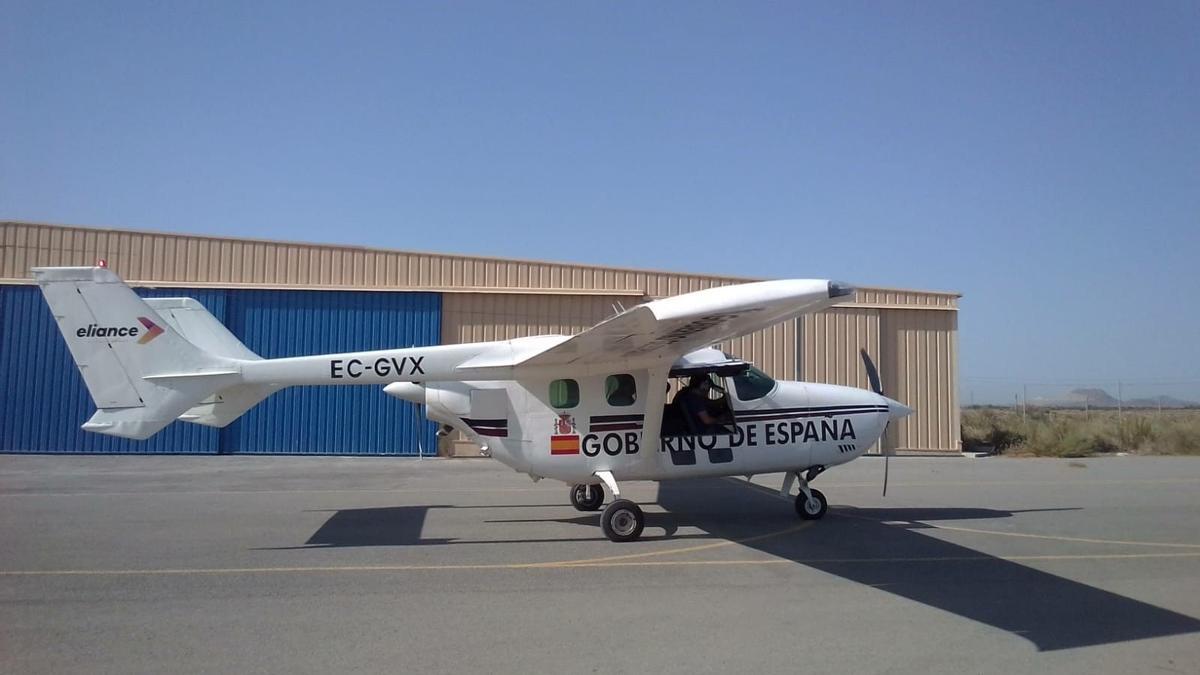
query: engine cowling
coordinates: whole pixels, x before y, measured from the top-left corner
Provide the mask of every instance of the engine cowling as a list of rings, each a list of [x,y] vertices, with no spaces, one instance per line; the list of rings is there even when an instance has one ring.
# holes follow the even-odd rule
[[[447,424],[466,432],[470,431],[461,418],[468,416],[470,411],[470,388],[461,383],[435,383],[429,384],[410,382],[395,382],[384,387],[384,392],[391,396],[420,405],[425,406],[425,415],[429,420],[443,424]]]

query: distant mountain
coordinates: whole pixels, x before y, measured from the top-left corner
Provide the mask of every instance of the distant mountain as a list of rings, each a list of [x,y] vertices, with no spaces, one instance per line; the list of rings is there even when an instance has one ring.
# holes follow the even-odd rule
[[[1105,390],[1097,388],[1082,388],[1073,390],[1058,402],[1067,407],[1083,407],[1087,406],[1096,407],[1117,407],[1118,403],[1117,399],[1108,394]]]
[[[1096,408],[1117,408],[1119,405],[1126,408],[1189,408],[1200,407],[1200,403],[1176,398],[1169,396],[1163,396],[1148,398],[1137,398],[1120,401],[1101,388],[1079,388],[1073,390],[1063,397],[1058,399],[1040,398],[1030,400],[1031,405],[1048,407],[1079,408],[1091,407]]]
[[[1130,407],[1149,408],[1192,408],[1200,406],[1200,403],[1192,401],[1184,400],[1168,396],[1161,396],[1152,398],[1142,398],[1132,399],[1124,404]]]

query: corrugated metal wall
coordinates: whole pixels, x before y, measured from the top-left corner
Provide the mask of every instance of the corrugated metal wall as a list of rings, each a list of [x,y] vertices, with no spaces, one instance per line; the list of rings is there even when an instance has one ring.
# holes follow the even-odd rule
[[[800,318],[800,380],[869,388],[869,383],[858,351],[864,347],[877,363],[880,358],[879,310],[871,308],[837,308]]]
[[[297,387],[278,392],[223,430],[177,422],[147,441],[130,441],[81,431],[79,427],[95,410],[51,315],[36,286],[0,286],[0,402],[0,452],[190,453],[290,453],[415,455],[436,448],[435,425],[424,420],[417,406],[384,395],[380,387]],[[437,344],[440,336],[440,296],[433,293],[379,293],[189,289],[138,289],[140,295],[154,297],[190,296],[196,298],[258,354],[267,357]]]
[[[504,294],[446,294],[443,299],[442,344],[456,344],[482,341],[503,340],[542,334],[575,334],[613,315],[615,306],[631,307],[643,301],[639,297],[600,295],[569,296],[564,295]]]
[[[439,344],[440,332],[440,297],[432,293],[374,293],[327,291],[231,291],[227,325],[251,350],[266,358]],[[379,386],[313,386],[289,388],[278,392],[222,431],[222,451],[245,453],[368,454],[436,454],[435,425],[426,421],[416,406],[385,395]]]
[[[944,309],[879,309],[868,307],[840,307],[800,318],[800,379],[865,388],[869,386],[858,349],[866,348],[878,365],[886,394],[914,408],[915,415],[890,425],[882,444],[886,450],[958,451],[960,438],[957,384],[957,312]]]
[[[128,281],[227,287],[251,286],[429,290],[552,294],[563,291],[575,296],[587,293],[659,298],[716,286],[755,280],[750,278],[614,268],[601,266],[373,249],[359,247],[208,237],[193,235],[102,229],[6,221],[0,223],[0,279],[29,279],[31,266],[91,265],[100,257]],[[851,305],[923,306],[956,307],[957,294],[928,291],[862,288]]]
[[[643,300],[635,297],[595,295],[585,296],[514,294],[445,294],[443,305],[442,342],[446,344],[509,339],[540,334],[576,334],[613,315],[618,305],[628,308]],[[792,379],[796,378],[795,325],[789,321],[764,330],[722,344],[721,348],[754,363],[774,377]]]
[[[794,321],[786,321],[769,328],[720,344],[721,349],[753,364],[774,378],[792,380],[797,378],[797,342],[796,325]]]
[[[31,265],[89,265],[104,257],[126,279],[150,283],[228,287],[441,291],[446,299],[441,337],[445,343],[506,338],[548,332],[575,333],[610,315],[615,301],[627,307],[641,301],[750,279],[610,268],[597,266],[485,258],[323,245],[3,222],[0,226],[0,283],[28,279]],[[776,378],[797,378],[866,386],[856,348],[863,345],[876,354],[890,391],[899,379],[916,397],[905,402],[915,406],[923,417],[896,424],[888,434],[907,449],[954,451],[958,449],[957,343],[957,294],[941,292],[860,287],[853,301],[819,314],[740,338],[721,347],[754,362]],[[891,378],[889,368],[902,368]]]
[[[880,368],[886,393],[915,409],[914,414],[889,426],[884,447],[904,450],[960,450],[960,435],[957,362],[957,312],[940,310],[896,311],[884,311],[881,318],[882,350]]]
[[[856,290],[854,305],[891,309],[927,309],[931,308],[952,309],[957,308],[958,294],[940,292],[861,287]]]
[[[0,451],[11,452],[140,453],[218,453],[218,430],[178,421],[146,441],[132,441],[83,431],[80,426],[96,411],[53,317],[37,286],[0,286],[0,417]],[[225,292],[210,290],[192,290],[187,293],[200,301],[219,319],[225,312]],[[160,297],[181,295],[179,288],[167,292],[148,290],[140,291],[143,296]]]
[[[625,270],[593,266],[368,249],[355,247],[229,239],[160,233],[138,232],[7,222],[1,223],[4,256],[0,256],[0,278],[29,279],[29,267],[91,265],[100,257],[127,280],[169,282],[227,287],[253,285],[347,288],[396,288],[441,290],[450,288],[501,289],[510,293],[522,288],[543,293],[550,289],[605,290],[661,297],[737,281],[733,279],[689,274]]]

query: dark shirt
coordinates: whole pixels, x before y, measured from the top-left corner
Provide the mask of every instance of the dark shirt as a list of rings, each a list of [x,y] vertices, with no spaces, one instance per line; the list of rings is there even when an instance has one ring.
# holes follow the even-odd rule
[[[714,434],[718,429],[717,425],[706,424],[701,417],[701,412],[709,413],[709,400],[706,395],[697,389],[690,389],[681,392],[682,399],[680,403],[689,423],[696,434]]]

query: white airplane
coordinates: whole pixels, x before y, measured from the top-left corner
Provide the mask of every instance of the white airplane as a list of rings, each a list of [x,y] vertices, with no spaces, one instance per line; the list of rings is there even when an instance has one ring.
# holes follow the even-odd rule
[[[250,351],[194,298],[141,299],[114,272],[102,267],[46,267],[32,270],[98,409],[83,429],[131,439],[146,439],[177,419],[222,428],[278,389],[298,385],[383,385],[387,394],[425,406],[427,417],[480,443],[496,459],[536,480],[549,477],[570,484],[570,502],[581,511],[600,510],[606,486],[613,498],[600,517],[603,531],[612,541],[633,541],[641,535],[645,520],[640,506],[619,496],[622,481],[785,473],[782,495],[797,483],[796,510],[802,519],[819,519],[826,513],[827,499],[809,483],[826,469],[856,459],[880,439],[889,421],[911,414],[911,408],[882,395],[877,372],[865,351],[861,352],[873,391],[835,385],[774,380],[761,371],[710,346],[835,304],[855,292],[850,286],[826,280],[777,280],[713,288],[640,304],[573,336],[546,335],[504,341],[266,359]],[[688,384],[670,398],[671,381],[685,378]]]

